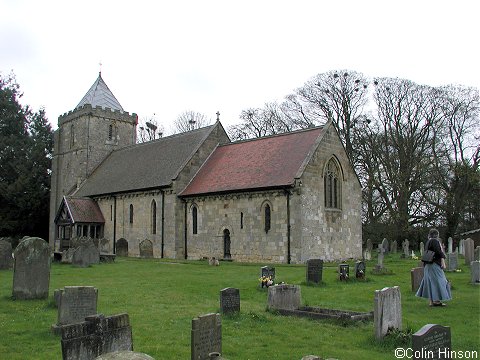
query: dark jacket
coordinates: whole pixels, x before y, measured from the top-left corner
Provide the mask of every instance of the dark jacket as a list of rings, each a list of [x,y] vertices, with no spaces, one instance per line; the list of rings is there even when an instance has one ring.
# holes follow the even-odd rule
[[[435,253],[433,260],[433,262],[441,266],[441,260],[442,258],[446,258],[446,256],[442,249],[440,242],[438,238],[430,238],[425,245],[424,250],[424,251],[429,250],[434,251]]]

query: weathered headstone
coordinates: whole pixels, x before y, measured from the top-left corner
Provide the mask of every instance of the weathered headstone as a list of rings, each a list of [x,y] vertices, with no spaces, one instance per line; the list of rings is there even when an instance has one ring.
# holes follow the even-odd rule
[[[389,329],[395,329],[402,330],[402,321],[401,298],[400,288],[396,285],[395,287],[385,288],[375,291],[374,304],[374,319],[375,335],[376,339],[381,339],[386,335]]]
[[[420,256],[423,256],[424,250],[424,243],[422,242],[420,242],[419,247],[420,252]]]
[[[459,243],[459,249],[458,251],[460,255],[465,255],[464,248],[464,244],[465,240],[463,239],[461,239]]]
[[[453,241],[452,237],[449,237],[448,240],[448,253],[452,253],[453,251]]]
[[[480,261],[472,261],[471,264],[471,283],[476,285],[480,285]]]
[[[308,259],[306,265],[306,282],[308,283],[310,282],[318,284],[322,281],[323,269],[323,260],[319,259]]]
[[[56,333],[59,333],[60,326],[82,322],[86,317],[97,314],[97,305],[98,293],[97,289],[92,286],[66,286],[64,289],[56,290],[55,295],[59,297],[58,304],[58,315],[57,324],[52,326],[52,330]]]
[[[449,271],[453,271],[457,269],[458,267],[458,256],[457,252],[452,252],[454,253],[448,253],[446,254],[447,270]]]
[[[480,246],[477,246],[474,251],[474,257],[473,261],[480,261]]]
[[[366,249],[363,254],[363,256],[364,260],[368,261],[371,260],[371,252],[367,249]]]
[[[79,267],[87,267],[93,264],[99,264],[100,260],[100,252],[93,242],[92,240],[88,242],[83,242],[74,250],[72,258],[72,265]]]
[[[423,278],[424,274],[424,268],[422,267],[411,268],[411,286],[412,292],[416,292],[418,289]]]
[[[464,241],[464,250],[465,264],[468,265],[474,260],[474,241],[470,238],[469,238]]]
[[[265,266],[261,267],[261,277],[271,277],[271,280],[274,281],[275,279],[275,267],[274,267]]]
[[[410,255],[409,242],[407,239],[405,239],[402,244],[402,247],[404,255],[405,258],[409,258]]]
[[[7,269],[11,269],[13,265],[12,248],[11,243],[6,240],[2,239],[0,239],[0,270]]]
[[[267,307],[270,309],[278,309],[295,310],[299,308],[301,304],[301,290],[299,286],[295,285],[286,284],[282,284],[269,287],[268,290]]]
[[[240,312],[240,293],[239,289],[235,288],[225,288],[220,291],[220,309],[222,314],[231,314]]]
[[[349,265],[345,263],[341,263],[343,264],[339,264],[338,270],[339,278],[340,281],[347,281],[349,278]]]
[[[450,327],[446,327],[434,324],[427,324],[412,335],[412,353],[415,359],[450,359],[451,347],[451,334]]]
[[[122,257],[128,257],[128,242],[126,239],[122,238],[121,238],[117,241],[116,242],[116,255]]]
[[[366,243],[366,247],[368,251],[369,249],[370,253],[373,249],[373,244],[371,239],[367,239]]]
[[[71,247],[67,249],[62,252],[61,261],[61,263],[68,264],[72,264],[73,256],[74,253],[76,249]]]
[[[355,264],[355,273],[356,279],[365,279],[366,269],[366,265],[364,261],[357,261]]]
[[[209,359],[209,354],[215,352],[221,353],[222,349],[222,327],[220,314],[209,313],[211,314],[202,315],[192,320],[191,341],[191,360],[204,360]]]
[[[151,241],[147,239],[144,239],[139,245],[139,250],[141,259],[142,258],[153,258],[153,245]]]
[[[398,244],[396,240],[394,240],[393,242],[392,240],[391,248],[391,252],[396,254],[398,250]]]
[[[116,351],[133,351],[132,330],[129,321],[129,315],[125,313],[106,317],[102,314],[85,317],[85,321],[79,323],[61,326],[61,343],[63,360],[92,359],[100,355]]]
[[[144,353],[135,352],[133,351],[116,351],[108,353],[99,356],[94,359],[96,360],[154,360],[154,358]]]
[[[24,239],[19,243],[14,252],[13,298],[18,299],[44,299],[48,297],[50,274],[50,249],[47,242],[40,238],[34,237]]]
[[[383,263],[384,259],[384,251],[383,247],[379,247],[379,251],[378,255],[377,262],[375,269],[377,271],[381,271],[384,267]]]
[[[385,237],[382,241],[381,245],[383,249],[384,249],[386,254],[388,254],[390,249],[389,248],[389,243],[387,239]]]

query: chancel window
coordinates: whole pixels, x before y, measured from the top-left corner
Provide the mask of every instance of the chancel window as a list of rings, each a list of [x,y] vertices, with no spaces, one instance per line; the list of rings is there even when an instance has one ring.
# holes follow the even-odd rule
[[[198,232],[198,224],[197,213],[197,209],[195,205],[192,209],[192,228],[193,234],[197,234]]]
[[[75,139],[75,133],[74,126],[72,123],[70,130],[70,148],[73,148],[74,147]]]
[[[151,206],[151,229],[152,234],[156,234],[157,229],[156,228],[157,217],[156,212],[156,204],[155,200],[153,200]]]
[[[129,220],[130,224],[133,224],[134,213],[133,206],[134,205],[130,204],[129,209]]]
[[[271,227],[271,212],[270,205],[268,204],[266,204],[264,210],[264,229],[267,234],[270,229]]]
[[[341,209],[341,186],[342,180],[341,173],[336,161],[332,158],[328,162],[324,176],[324,184],[325,206],[326,208],[337,209]]]

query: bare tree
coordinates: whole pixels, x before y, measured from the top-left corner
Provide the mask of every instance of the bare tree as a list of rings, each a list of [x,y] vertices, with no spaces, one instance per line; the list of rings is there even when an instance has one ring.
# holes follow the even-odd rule
[[[164,129],[163,125],[159,125],[154,113],[153,116],[144,118],[141,120],[137,128],[137,142],[140,143],[151,141],[160,138],[164,135]]]
[[[190,110],[182,113],[175,119],[173,133],[180,133],[189,131],[207,126],[211,124],[211,120],[207,118],[207,116],[198,112],[192,111],[194,110]]]

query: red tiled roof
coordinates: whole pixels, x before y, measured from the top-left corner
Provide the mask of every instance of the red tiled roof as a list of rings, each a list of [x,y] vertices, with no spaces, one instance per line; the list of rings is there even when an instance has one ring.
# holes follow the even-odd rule
[[[98,205],[94,200],[87,198],[67,198],[66,196],[65,200],[72,217],[74,223],[104,223],[105,221],[101,211]]]
[[[293,184],[295,177],[315,144],[317,139],[322,132],[322,128],[314,128],[305,130],[252,140],[228,144],[217,147],[190,183],[179,195],[184,196],[231,191],[279,187]]]

